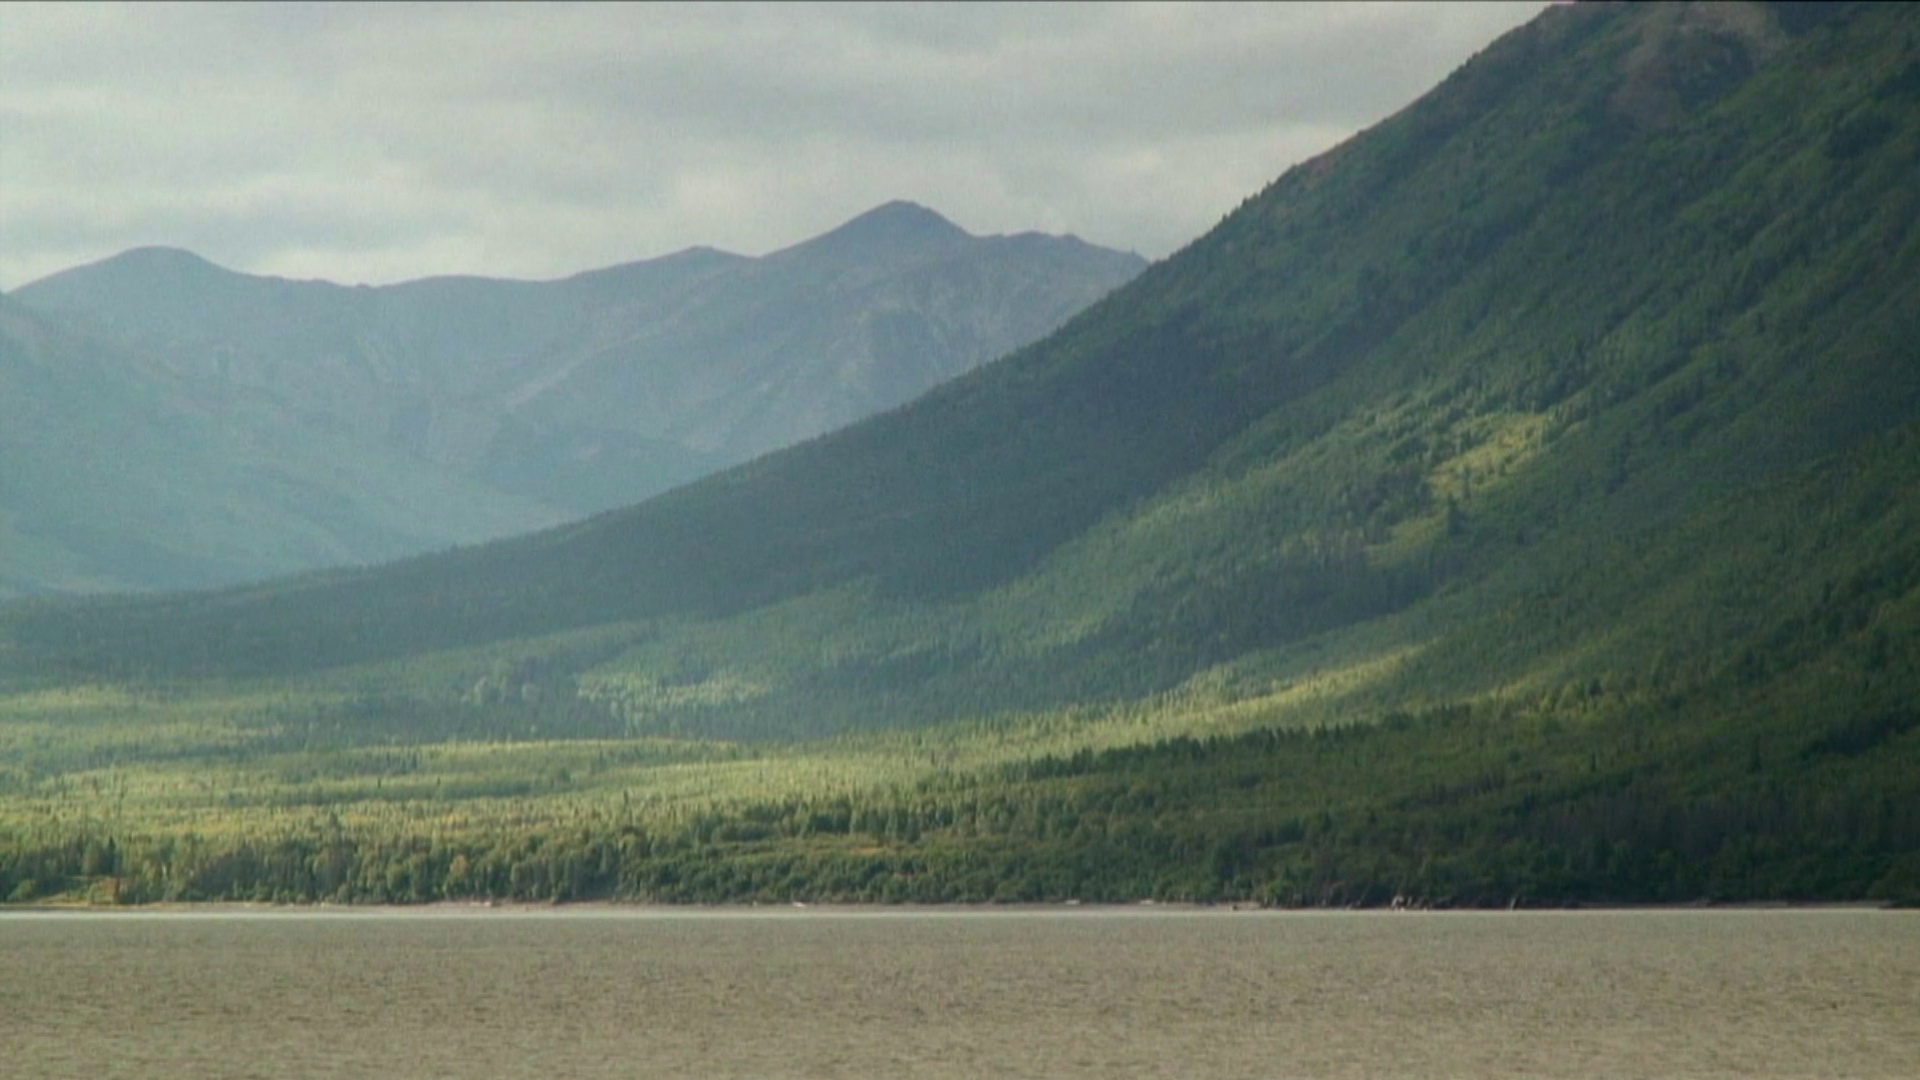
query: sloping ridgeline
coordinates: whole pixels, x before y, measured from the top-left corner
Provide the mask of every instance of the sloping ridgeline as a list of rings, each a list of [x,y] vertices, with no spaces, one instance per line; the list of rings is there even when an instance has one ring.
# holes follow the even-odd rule
[[[424,742],[537,717],[542,735],[788,740],[780,754],[892,747],[901,762],[884,784],[772,785],[704,813],[631,825],[643,843],[583,832],[567,874],[535,844],[480,891],[563,896],[922,898],[1175,897],[1378,903],[1399,892],[1437,901],[1905,896],[1920,887],[1920,361],[1920,190],[1920,18],[1906,6],[1600,5],[1553,9],[1501,40],[1401,114],[1279,179],[1199,240],[1041,342],[890,414],[639,505],[528,538],[382,568],[212,595],[0,608],[0,663],[13,684],[317,687],[352,679],[358,704],[337,737]],[[453,894],[444,853],[410,884],[408,898]],[[380,865],[405,843],[366,836],[355,856]]]

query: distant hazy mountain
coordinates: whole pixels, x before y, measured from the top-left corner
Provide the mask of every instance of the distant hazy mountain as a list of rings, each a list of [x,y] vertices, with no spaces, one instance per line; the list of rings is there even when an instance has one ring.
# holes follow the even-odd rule
[[[1038,338],[1145,266],[1141,258],[1051,236],[973,237],[926,208],[893,202],[816,239],[759,259],[700,248],[545,283],[444,277],[377,288],[235,274],[183,250],[143,248],[40,280],[10,294],[5,349],[58,369],[61,384],[35,383],[33,414],[47,431],[35,436],[23,414],[0,437],[22,447],[0,462],[0,491],[33,489],[41,495],[0,505],[0,520],[36,536],[0,551],[0,590],[206,585],[337,563],[373,560],[521,531],[629,502],[906,401],[941,381]],[[144,447],[137,463],[114,454],[55,452],[56,444],[110,445],[117,439]],[[133,556],[172,532],[184,538],[169,558]],[[413,477],[403,507],[379,508],[395,477]],[[155,532],[133,506],[145,502],[180,523]],[[144,469],[157,475],[129,494],[116,486]],[[24,390],[0,410],[27,410]],[[218,514],[193,500],[217,492]],[[120,402],[107,431],[105,402]]]
[[[823,236],[755,261],[734,261],[687,294],[667,318],[616,308],[614,325],[638,327],[575,354],[574,362],[550,381],[528,386],[518,414],[562,429],[633,430],[733,462],[819,434],[909,399],[938,383],[1038,338],[1144,267],[1144,260],[1067,239],[1031,234],[977,239],[924,207],[896,202],[876,209]]]
[[[495,535],[562,520],[553,510],[358,439],[349,429],[306,421],[284,398],[175,374],[98,337],[76,331],[0,296],[0,595],[130,588],[182,588],[258,577],[305,567],[393,558],[448,543],[450,538]]]

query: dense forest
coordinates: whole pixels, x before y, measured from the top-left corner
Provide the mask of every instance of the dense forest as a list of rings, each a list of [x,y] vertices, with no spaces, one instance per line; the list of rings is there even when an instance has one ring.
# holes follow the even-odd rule
[[[1298,904],[1492,905],[1715,900],[1920,900],[1920,209],[1920,17],[1907,5],[1560,6],[1503,38],[1401,114],[1280,178],[1203,236],[1048,337],[895,411],[628,508],[514,541],[212,593],[0,605],[0,899],[389,901],[543,899],[982,901],[1171,899]]]

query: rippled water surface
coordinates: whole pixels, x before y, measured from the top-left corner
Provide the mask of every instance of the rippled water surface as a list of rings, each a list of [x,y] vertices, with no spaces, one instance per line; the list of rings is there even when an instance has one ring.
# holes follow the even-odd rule
[[[1225,1077],[1920,1077],[1920,914],[1864,911],[1721,911],[1455,914],[1287,914],[1085,909],[1053,912],[668,912],[608,910],[543,912],[0,914],[0,1073],[8,1077],[350,1078]]]

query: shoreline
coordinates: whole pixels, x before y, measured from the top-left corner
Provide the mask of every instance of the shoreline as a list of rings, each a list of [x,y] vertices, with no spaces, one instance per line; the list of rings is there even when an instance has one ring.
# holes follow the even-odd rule
[[[234,902],[166,902],[132,905],[61,903],[0,904],[0,916],[139,916],[144,915],[410,917],[477,916],[525,917],[606,916],[663,917],[832,917],[1050,915],[1311,916],[1315,915],[1452,916],[1603,914],[1897,912],[1916,910],[1880,900],[1858,901],[1543,905],[1523,907],[1280,907],[1182,902],[882,904],[842,903],[676,904],[601,900],[555,903],[516,901],[439,901],[417,905],[385,904]]]

